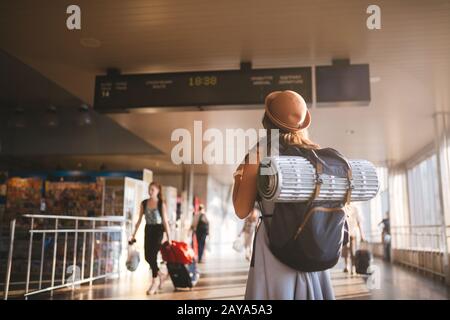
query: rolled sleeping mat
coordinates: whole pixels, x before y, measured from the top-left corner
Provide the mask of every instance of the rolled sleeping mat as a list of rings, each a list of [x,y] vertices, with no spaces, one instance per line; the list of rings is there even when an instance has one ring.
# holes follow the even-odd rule
[[[312,197],[316,184],[316,170],[312,163],[305,158],[298,156],[278,156],[274,157],[267,157],[262,160],[260,164],[260,173],[258,176],[257,188],[259,193],[262,198],[268,201],[279,202],[306,202]],[[353,182],[353,189],[351,195],[351,201],[366,201],[375,197],[379,188],[379,183],[376,168],[371,162],[364,160],[348,160],[352,170]],[[343,201],[349,188],[349,183],[347,178],[336,177],[322,173],[321,177],[323,182],[317,200]]]

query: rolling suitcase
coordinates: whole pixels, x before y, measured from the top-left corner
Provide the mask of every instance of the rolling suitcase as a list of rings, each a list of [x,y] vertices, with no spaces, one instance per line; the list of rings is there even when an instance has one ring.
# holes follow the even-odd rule
[[[197,269],[197,265],[195,259],[195,254],[192,248],[189,247],[186,243],[182,242],[172,241],[171,243],[165,242],[161,248],[161,253],[164,261],[166,262],[169,275],[176,290],[180,288],[186,288],[193,289],[199,278],[199,273]]]
[[[372,257],[372,253],[368,250],[357,250],[355,253],[355,258],[354,256],[355,262],[355,270],[357,274],[367,275],[369,274],[368,269],[371,263]]]
[[[189,264],[184,264],[180,263],[168,262],[167,265],[168,272],[176,291],[180,288],[187,288],[192,289],[196,284],[199,278],[199,274],[197,268],[196,262],[193,261]]]

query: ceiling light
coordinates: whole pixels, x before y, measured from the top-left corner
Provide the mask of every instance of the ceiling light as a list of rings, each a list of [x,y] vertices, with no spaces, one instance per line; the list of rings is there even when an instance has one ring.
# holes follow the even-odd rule
[[[352,135],[356,132],[355,131],[351,129],[348,129],[344,132],[349,135]]]
[[[370,83],[376,83],[381,81],[381,78],[379,77],[370,77]]]
[[[83,47],[92,48],[97,48],[101,46],[101,41],[97,39],[93,38],[82,38],[80,39],[80,43]]]
[[[80,126],[87,126],[92,125],[93,121],[89,106],[85,105],[87,104],[82,104],[78,109],[77,124]]]
[[[57,110],[55,106],[51,105],[46,109],[45,117],[44,115],[43,125],[49,127],[58,127],[59,125],[59,119],[57,114]]]

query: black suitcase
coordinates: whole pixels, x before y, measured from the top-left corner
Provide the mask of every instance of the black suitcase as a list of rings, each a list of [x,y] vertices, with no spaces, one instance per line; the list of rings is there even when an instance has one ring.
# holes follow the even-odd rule
[[[197,282],[199,278],[199,274],[197,268],[196,262],[195,261],[188,265],[177,263],[167,263],[167,269],[176,291],[179,288],[187,288],[192,289]]]
[[[368,250],[357,250],[355,253],[355,258],[354,256],[356,273],[358,274],[367,275],[369,274],[368,269],[371,263],[372,259],[372,255],[370,251]]]

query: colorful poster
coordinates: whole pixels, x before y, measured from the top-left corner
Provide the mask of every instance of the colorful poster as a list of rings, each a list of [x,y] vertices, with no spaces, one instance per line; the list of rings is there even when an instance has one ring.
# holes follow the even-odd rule
[[[34,214],[39,213],[42,190],[42,180],[39,178],[15,178],[17,177],[7,179],[6,194],[6,211],[8,215]]]
[[[46,213],[49,214],[76,216],[87,216],[91,217],[96,216],[101,216],[102,200],[103,185],[100,180],[94,183],[80,182],[46,182]]]

